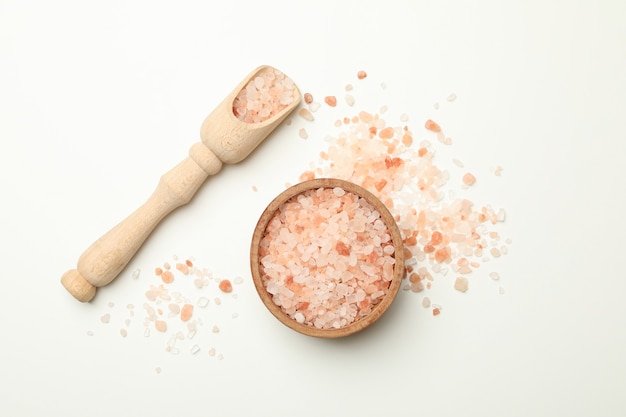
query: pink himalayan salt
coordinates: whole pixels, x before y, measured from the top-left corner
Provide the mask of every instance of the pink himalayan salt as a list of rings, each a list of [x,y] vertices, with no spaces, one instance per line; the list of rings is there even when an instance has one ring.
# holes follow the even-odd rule
[[[434,161],[435,151],[431,142],[423,141],[416,147],[411,146],[413,134],[408,126],[394,126],[392,137],[382,137],[378,134],[389,127],[380,115],[362,111],[356,116],[343,118],[342,131],[327,137],[328,149],[320,153],[320,161],[310,170],[302,173],[300,180],[327,177],[338,178],[353,182],[369,190],[389,208],[399,227],[404,241],[404,249],[408,276],[413,272],[413,266],[419,263],[425,269],[419,273],[419,277],[430,277],[424,286],[424,279],[417,280],[404,287],[417,293],[430,286],[433,274],[446,275],[449,266],[458,273],[469,274],[481,264],[475,260],[488,261],[487,254],[497,257],[501,251],[490,250],[497,238],[490,234],[490,227],[504,220],[505,214],[503,209],[495,210],[489,206],[476,206],[470,199],[454,199],[446,189],[450,173],[439,168]],[[457,263],[464,257],[471,262]]]
[[[294,101],[295,97],[295,86],[292,80],[276,69],[269,67],[259,71],[255,77],[250,80],[233,101],[233,112],[237,118],[247,123],[259,123],[269,119],[276,115]]]
[[[379,213],[365,200],[340,188],[321,188],[302,193],[282,205],[269,223],[260,245],[261,272],[264,284],[273,301],[289,316],[298,322],[321,329],[342,328],[367,315],[386,294],[393,276],[395,260],[393,256],[394,250],[390,234]]]

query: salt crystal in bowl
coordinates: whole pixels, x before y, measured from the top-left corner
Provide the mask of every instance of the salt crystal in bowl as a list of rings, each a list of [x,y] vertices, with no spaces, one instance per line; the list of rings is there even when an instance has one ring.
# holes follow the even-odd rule
[[[391,214],[381,201],[365,189],[353,183],[333,178],[323,178],[303,182],[289,188],[275,198],[261,215],[252,238],[250,263],[254,284],[263,303],[276,318],[288,327],[305,335],[326,338],[344,337],[364,329],[376,321],[389,307],[397,295],[405,272],[403,243],[400,232]]]

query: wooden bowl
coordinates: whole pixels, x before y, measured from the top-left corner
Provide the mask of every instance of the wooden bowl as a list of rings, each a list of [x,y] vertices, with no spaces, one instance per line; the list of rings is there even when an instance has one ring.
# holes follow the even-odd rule
[[[405,272],[404,261],[404,247],[399,229],[393,217],[383,203],[371,193],[363,188],[353,183],[342,180],[330,178],[323,178],[303,182],[289,188],[276,197],[263,212],[256,226],[253,236],[251,246],[250,265],[254,283],[261,300],[273,315],[286,326],[305,335],[324,338],[334,338],[346,336],[364,329],[376,321],[389,307],[398,293]],[[390,234],[394,250],[395,265],[393,271],[393,276],[386,293],[368,314],[342,327],[327,329],[321,329],[305,323],[300,323],[286,313],[272,300],[272,296],[267,290],[263,278],[264,273],[259,253],[261,241],[266,233],[267,226],[278,209],[286,202],[292,198],[308,190],[323,188],[334,188],[339,187],[346,191],[362,197],[378,211]]]

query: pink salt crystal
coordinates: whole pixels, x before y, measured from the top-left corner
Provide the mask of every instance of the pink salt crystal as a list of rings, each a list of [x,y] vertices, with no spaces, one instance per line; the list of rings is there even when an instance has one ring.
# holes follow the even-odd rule
[[[100,317],[100,321],[105,324],[108,324],[110,320],[110,314],[106,313]]]
[[[302,108],[298,111],[298,115],[304,119],[308,121],[313,121],[314,119],[313,115],[312,114],[309,110],[305,108]]]
[[[357,77],[360,81],[361,80],[367,77],[367,73],[365,71],[361,70],[359,72],[358,70]]]
[[[476,180],[475,176],[474,175],[470,173],[466,173],[465,175],[464,173],[462,180],[465,185],[469,186],[474,184]]]
[[[305,128],[301,128],[299,131],[299,134],[300,138],[305,139],[309,138],[308,137],[308,134]]]
[[[468,279],[464,277],[458,276],[460,277],[457,277],[454,284],[454,288],[458,291],[462,292],[466,292],[468,289]]]

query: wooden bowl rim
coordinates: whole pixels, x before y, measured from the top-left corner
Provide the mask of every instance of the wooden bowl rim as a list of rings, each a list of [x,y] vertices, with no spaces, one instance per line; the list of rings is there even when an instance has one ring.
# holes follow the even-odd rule
[[[253,234],[250,252],[250,266],[254,283],[256,290],[265,306],[281,323],[294,330],[305,335],[324,338],[336,338],[350,335],[366,328],[378,320],[389,307],[397,296],[405,271],[404,246],[400,232],[395,220],[385,205],[375,196],[364,188],[349,181],[333,178],[319,178],[311,180],[304,181],[288,188],[273,199],[263,212],[258,221]],[[259,255],[259,245],[269,222],[279,207],[292,198],[310,189],[327,188],[334,188],[339,187],[366,199],[380,214],[391,235],[394,248],[394,274],[387,293],[368,315],[344,327],[337,329],[320,329],[299,323],[283,312],[281,308],[273,302],[270,295],[266,290],[261,277]]]

